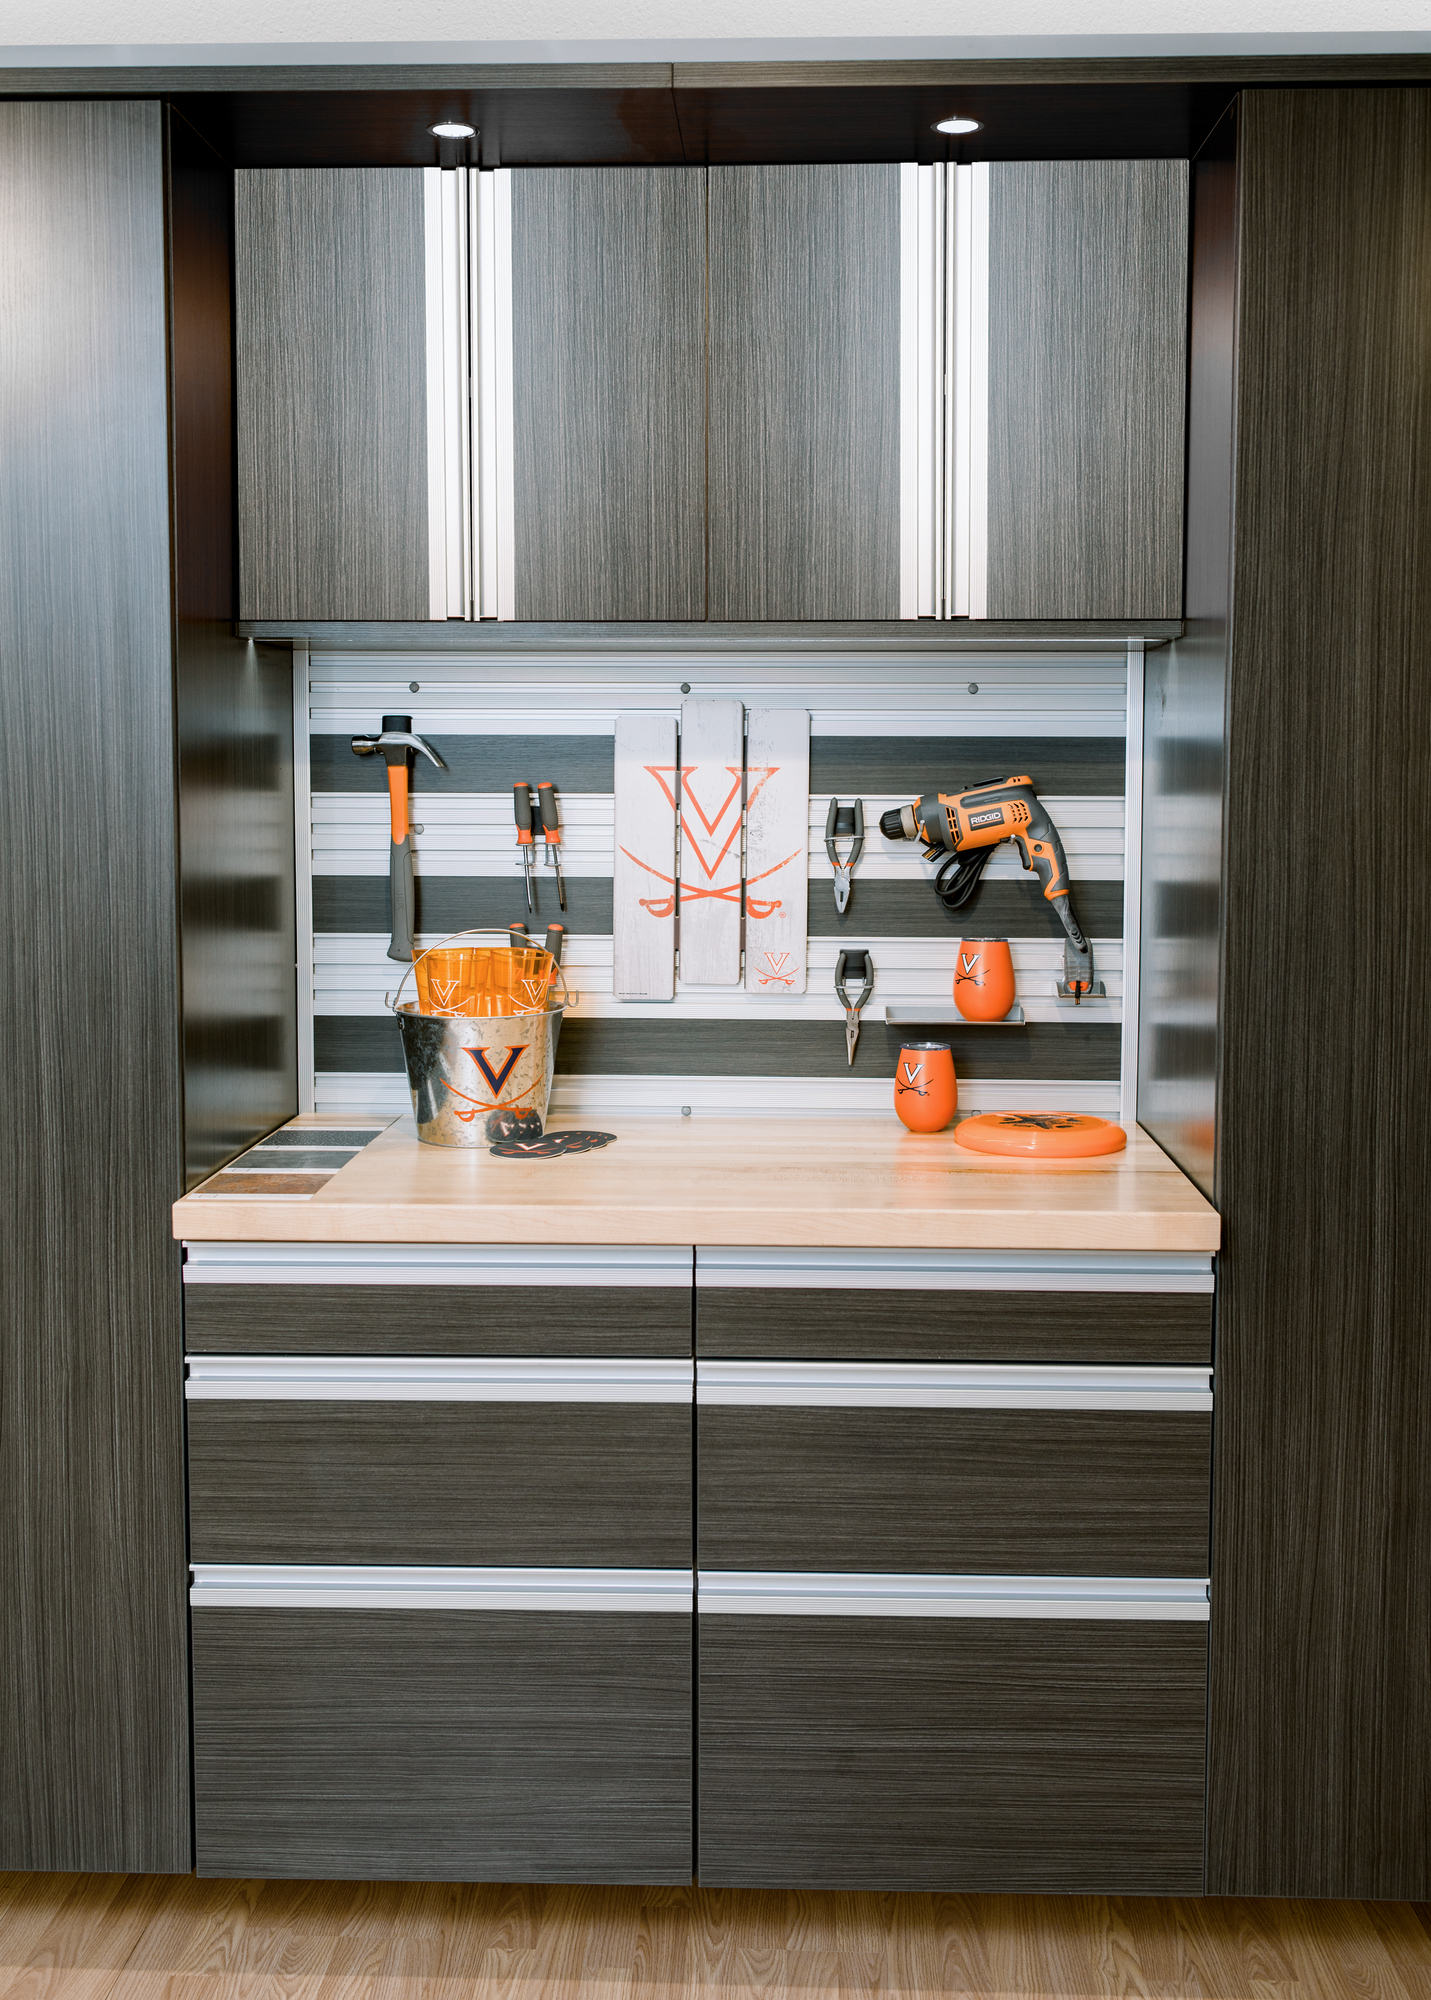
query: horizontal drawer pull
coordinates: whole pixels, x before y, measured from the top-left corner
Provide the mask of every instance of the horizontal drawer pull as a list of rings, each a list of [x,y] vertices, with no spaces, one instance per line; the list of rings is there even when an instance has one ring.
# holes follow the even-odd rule
[[[1212,1256],[1207,1252],[949,1251],[901,1251],[710,1247],[696,1246],[695,1277],[697,1288],[915,1290],[1009,1290],[1055,1292],[1213,1292]]]
[[[187,1364],[186,1397],[190,1400],[257,1400],[623,1403],[688,1403],[692,1400],[694,1364],[689,1359],[565,1358],[460,1358],[262,1355],[258,1356],[191,1356]]]
[[[694,1576],[687,1570],[194,1564],[189,1600],[194,1607],[438,1609],[692,1613]]]
[[[916,1617],[1115,1619],[1206,1621],[1210,1615],[1208,1579],[1128,1579],[1012,1576],[710,1571],[701,1570],[697,1579],[697,1609],[703,1614]]]
[[[702,1406],[1130,1410],[1211,1411],[1212,1373],[1207,1368],[1112,1366],[1065,1367],[988,1364],[804,1363],[700,1360],[697,1370],[697,1403]]]
[[[185,1284],[373,1285],[382,1283],[441,1286],[658,1286],[690,1289],[694,1256],[690,1246],[548,1246],[527,1249],[505,1245],[387,1244],[313,1244],[188,1242],[183,1274]]]

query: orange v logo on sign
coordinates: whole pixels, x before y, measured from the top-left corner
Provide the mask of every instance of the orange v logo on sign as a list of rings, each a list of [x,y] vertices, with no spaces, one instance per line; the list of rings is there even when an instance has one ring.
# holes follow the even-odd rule
[[[496,1069],[489,1062],[486,1051],[474,1047],[467,1050],[486,1080],[494,1096],[499,1096],[503,1086],[528,1045],[509,1047],[504,1051],[507,1060]]]

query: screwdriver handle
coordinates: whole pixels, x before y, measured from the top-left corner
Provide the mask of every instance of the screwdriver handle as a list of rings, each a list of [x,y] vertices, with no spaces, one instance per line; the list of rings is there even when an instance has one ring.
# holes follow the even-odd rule
[[[514,816],[517,829],[517,842],[520,847],[531,847],[533,839],[533,823],[530,785],[523,782],[514,784]]]
[[[525,948],[529,942],[527,928],[523,922],[517,921],[508,926],[513,948]]]
[[[544,946],[556,965],[560,967],[566,927],[558,923],[547,926]]]
[[[538,784],[537,791],[541,826],[548,847],[560,844],[561,837],[553,784],[549,781]]]

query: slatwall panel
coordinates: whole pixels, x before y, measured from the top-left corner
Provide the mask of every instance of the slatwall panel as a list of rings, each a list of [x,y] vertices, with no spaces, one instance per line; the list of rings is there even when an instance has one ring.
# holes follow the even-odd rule
[[[1127,659],[1122,652],[1016,656],[740,656],[468,657],[314,651],[308,666],[311,808],[305,832],[312,858],[314,1108],[408,1108],[398,1033],[385,1004],[403,971],[387,958],[388,836],[384,771],[351,753],[349,738],[399,710],[445,759],[442,772],[419,759],[412,783],[419,939],[425,945],[462,926],[566,923],[568,976],[578,996],[563,1025],[553,1112],[888,1111],[900,1029],[885,1027],[884,1007],[950,1003],[955,949],[962,934],[1010,937],[1026,1028],[936,1027],[954,1042],[962,1111],[1032,1104],[1118,1115],[1123,996]],[[678,981],[673,1002],[619,1002],[612,992],[613,730],[618,713],[643,710],[676,718],[688,699],[738,699],[748,707],[805,707],[810,711],[809,990],[780,997]],[[1018,773],[1030,773],[1065,839],[1076,912],[1093,941],[1107,997],[1076,1008],[1053,997],[1062,966],[1062,929],[1010,847],[1000,850],[962,917],[942,910],[918,846],[883,841],[879,812],[916,794]],[[511,785],[553,780],[560,798],[568,911],[559,911],[554,874],[537,858],[537,914],[528,916],[511,815]],[[847,913],[838,916],[822,837],[830,798],[864,798],[867,838]],[[833,983],[836,954],[849,944],[871,948],[877,984],[852,1070]]]

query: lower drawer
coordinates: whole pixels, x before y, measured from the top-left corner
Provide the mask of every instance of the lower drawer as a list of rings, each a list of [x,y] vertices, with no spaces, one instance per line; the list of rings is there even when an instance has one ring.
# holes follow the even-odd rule
[[[272,1380],[208,1381],[194,1362],[188,1407],[191,1554],[199,1562],[593,1565],[689,1568],[692,1562],[691,1421],[689,1374],[670,1389],[681,1401],[553,1400],[386,1400],[389,1384],[363,1384],[355,1367],[305,1396],[272,1365]],[[449,1386],[485,1396],[512,1384],[458,1382]],[[618,1370],[635,1364],[600,1363],[592,1368]],[[364,1386],[378,1389],[373,1400],[356,1394]],[[634,1393],[617,1381],[612,1394]],[[429,1393],[420,1380],[407,1390]]]
[[[202,1876],[687,1884],[692,1872],[691,1618],[688,1614],[527,1610],[196,1607],[193,1614],[194,1764],[197,1872]]]
[[[1053,1893],[1200,1894],[1203,1887],[1206,1624],[1132,1619],[704,1615],[699,1620],[699,1866],[703,1885]]]

